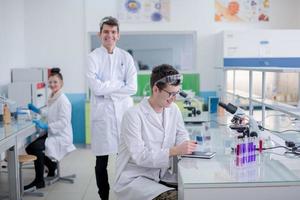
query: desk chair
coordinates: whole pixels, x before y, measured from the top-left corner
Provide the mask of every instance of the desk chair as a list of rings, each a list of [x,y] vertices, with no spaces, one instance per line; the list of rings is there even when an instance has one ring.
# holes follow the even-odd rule
[[[65,176],[61,176],[61,174],[60,161],[53,159],[52,160],[52,161],[57,163],[57,173],[54,178],[49,178],[48,181],[47,185],[51,185],[55,183],[55,182],[62,181],[72,184],[74,183],[74,178],[76,178],[76,174],[73,174]]]
[[[33,162],[33,161],[37,159],[37,157],[33,155],[19,155],[19,164],[20,164],[19,168],[20,180],[20,184],[21,196],[26,195],[28,195],[42,197],[44,196],[44,193],[42,192],[37,192],[36,186],[29,189],[24,191],[23,181],[22,174],[22,167],[23,163]]]

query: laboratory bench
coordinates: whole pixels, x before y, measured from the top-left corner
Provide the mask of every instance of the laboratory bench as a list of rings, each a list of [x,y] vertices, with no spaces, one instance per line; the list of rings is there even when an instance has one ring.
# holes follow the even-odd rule
[[[225,114],[221,116],[214,114],[209,116],[208,123],[193,125],[187,125],[187,129],[190,133],[191,140],[195,138],[198,134],[209,135],[210,140],[201,144],[207,149],[217,153],[214,157],[210,159],[189,158],[183,157],[179,160],[177,167],[178,173],[178,192],[180,200],[189,200],[208,199],[212,200],[227,199],[239,199],[248,200],[259,199],[266,200],[270,199],[275,200],[292,198],[297,200],[300,196],[300,156],[289,154],[284,154],[284,149],[277,149],[262,151],[261,153],[256,152],[255,162],[248,163],[242,166],[237,166],[235,153],[231,149],[232,144],[236,135],[227,125],[233,116]],[[300,125],[293,123],[286,123],[288,119],[284,119],[284,116],[274,111],[267,111],[267,116],[266,123],[271,130],[295,129],[300,130]],[[273,137],[279,137],[279,139],[292,139],[296,142],[300,142],[300,133],[291,132],[286,134],[277,134]],[[253,114],[259,116],[259,111]],[[280,124],[281,120],[284,124]]]
[[[19,152],[30,139],[31,141],[31,136],[36,134],[36,129],[34,125],[31,121],[21,121],[23,122],[12,121],[11,124],[6,124],[0,123],[0,153],[7,152],[8,170],[9,194],[9,200],[21,200],[20,191],[19,166],[18,160],[18,156]]]

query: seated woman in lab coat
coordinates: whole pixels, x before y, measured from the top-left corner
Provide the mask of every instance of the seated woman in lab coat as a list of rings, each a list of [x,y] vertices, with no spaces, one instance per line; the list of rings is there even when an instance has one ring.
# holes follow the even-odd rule
[[[38,120],[33,121],[39,128],[47,130],[47,135],[41,137],[36,140],[30,144],[26,148],[26,153],[37,156],[37,160],[34,161],[35,171],[35,178],[33,182],[23,188],[26,190],[32,187],[41,188],[45,187],[44,176],[44,165],[46,165],[49,171],[48,174],[49,177],[54,176],[56,168],[57,168],[56,163],[51,160],[53,158],[59,161],[69,152],[75,150],[73,143],[73,135],[71,121],[71,105],[68,99],[62,91],[61,89],[63,85],[63,78],[59,68],[52,68],[51,73],[48,80],[51,93],[49,97],[48,96],[47,112],[43,113],[37,108],[33,105],[29,103],[28,108],[32,111],[46,116],[48,124],[42,121]]]
[[[181,76],[176,69],[169,65],[164,64],[154,68],[152,72],[150,82],[152,90],[152,95],[148,98],[143,99],[139,104],[131,108],[124,114],[121,127],[121,136],[117,161],[116,180],[114,190],[118,200],[126,200],[177,199],[177,191],[173,188],[169,187],[161,182],[166,182],[167,177],[173,177],[168,172],[170,158],[177,155],[190,154],[195,150],[196,146],[195,141],[190,141],[187,130],[186,131],[181,113],[174,102],[180,90]]]

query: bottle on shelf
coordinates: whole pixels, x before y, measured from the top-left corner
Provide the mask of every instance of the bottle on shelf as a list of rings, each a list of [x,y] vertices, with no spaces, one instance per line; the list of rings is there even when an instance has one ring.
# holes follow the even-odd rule
[[[5,104],[3,110],[3,120],[4,124],[10,124],[11,122],[11,114],[7,105],[8,104]]]

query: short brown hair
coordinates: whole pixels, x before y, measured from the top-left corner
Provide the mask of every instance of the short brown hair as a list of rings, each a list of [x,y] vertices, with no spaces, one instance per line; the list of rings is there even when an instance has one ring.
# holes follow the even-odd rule
[[[106,16],[108,17],[104,17],[99,24],[100,28],[100,33],[102,32],[103,26],[104,24],[112,26],[117,26],[117,30],[119,33],[119,24],[117,19],[111,16]]]
[[[167,83],[159,82],[158,83],[156,82],[163,78],[167,76],[179,74],[179,72],[172,66],[168,64],[161,64],[163,65],[159,65],[153,68],[152,73],[150,79],[151,91],[153,87],[156,84],[157,87],[161,90],[167,87]],[[176,86],[180,84],[180,81],[177,82],[170,85],[172,85]]]

